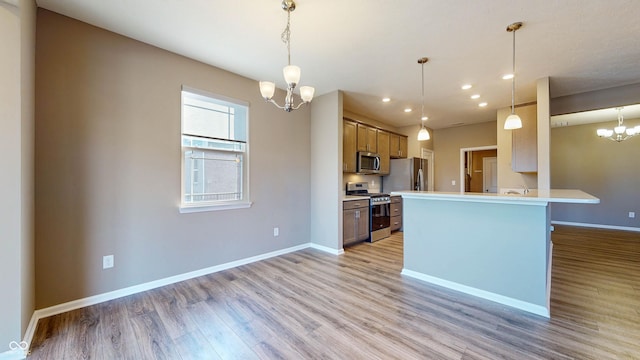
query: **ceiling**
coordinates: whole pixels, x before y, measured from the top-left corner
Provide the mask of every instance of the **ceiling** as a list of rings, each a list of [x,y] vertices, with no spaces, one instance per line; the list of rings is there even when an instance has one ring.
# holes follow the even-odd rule
[[[511,83],[500,78],[504,74],[512,71],[512,35],[504,29],[513,22],[521,21],[525,24],[516,34],[516,103],[536,101],[536,79],[550,76],[552,97],[567,95],[640,82],[640,0],[566,0],[560,1],[504,0],[471,1],[465,0],[347,0],[296,0],[297,8],[291,15],[291,58],[302,70],[301,85],[315,86],[317,96],[337,90],[344,91],[344,109],[400,127],[420,123],[421,89],[421,70],[417,60],[425,56],[431,60],[424,65],[426,125],[434,129],[495,120],[496,109],[511,105]],[[281,69],[286,63],[286,48],[279,37],[286,24],[286,13],[280,7],[281,0],[224,1],[220,0],[37,0],[38,6],[253,79],[275,81],[278,87],[285,88]],[[460,88],[463,83],[473,84],[473,89],[464,91]],[[484,109],[476,106],[481,100],[489,104]],[[482,95],[478,101],[468,98],[475,93]],[[382,104],[381,97],[391,97],[390,103]],[[412,113],[403,113],[405,107],[414,108]]]

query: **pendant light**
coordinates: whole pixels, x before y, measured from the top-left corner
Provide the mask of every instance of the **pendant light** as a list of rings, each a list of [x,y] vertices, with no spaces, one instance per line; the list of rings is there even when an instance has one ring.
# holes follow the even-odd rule
[[[310,103],[313,97],[315,89],[309,86],[300,86],[300,95],[302,102],[294,106],[293,92],[300,80],[301,71],[299,67],[291,64],[290,45],[291,41],[290,18],[291,13],[296,9],[296,3],[292,0],[283,0],[281,6],[283,10],[287,12],[287,24],[281,35],[281,39],[287,45],[288,65],[283,68],[283,73],[287,87],[287,93],[284,106],[280,106],[272,99],[275,92],[275,83],[268,81],[260,81],[259,86],[262,97],[268,102],[272,103],[277,107],[286,111],[290,112],[297,109],[304,104]]]
[[[421,64],[422,70],[422,99],[421,122],[421,128],[419,131],[417,138],[418,141],[425,141],[430,139],[430,135],[423,122],[428,119],[424,114],[424,64],[430,60],[426,57],[421,57],[417,62]]]
[[[515,112],[515,73],[515,35],[516,31],[522,27],[523,23],[521,22],[516,22],[509,25],[506,30],[513,33],[513,59],[512,66],[513,64],[512,73],[512,96],[511,113],[506,119],[504,125],[504,130],[510,130],[522,128],[522,122],[519,116]]]

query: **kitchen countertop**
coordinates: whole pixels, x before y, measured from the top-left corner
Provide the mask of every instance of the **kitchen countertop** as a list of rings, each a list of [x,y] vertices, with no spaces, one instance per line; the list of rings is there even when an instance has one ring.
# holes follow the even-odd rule
[[[361,196],[349,195],[345,195],[343,199],[343,201],[347,201],[364,200],[369,200],[369,197],[367,196]]]
[[[570,189],[562,189],[540,190],[534,189],[525,194],[509,194],[485,193],[438,192],[424,191],[406,191],[392,192],[392,195],[401,195],[407,198],[458,201],[480,202],[533,204],[540,203],[571,203],[594,204],[600,203],[600,199],[593,196],[580,190]]]

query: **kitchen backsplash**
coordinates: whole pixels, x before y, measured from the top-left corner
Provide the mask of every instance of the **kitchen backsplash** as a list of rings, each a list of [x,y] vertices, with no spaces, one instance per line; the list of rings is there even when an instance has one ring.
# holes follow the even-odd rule
[[[381,192],[382,177],[377,175],[366,175],[348,174],[344,173],[343,176],[343,181],[344,181],[342,189],[343,192],[346,192],[346,184],[349,182],[367,182],[369,187],[369,192],[373,193],[377,193]]]

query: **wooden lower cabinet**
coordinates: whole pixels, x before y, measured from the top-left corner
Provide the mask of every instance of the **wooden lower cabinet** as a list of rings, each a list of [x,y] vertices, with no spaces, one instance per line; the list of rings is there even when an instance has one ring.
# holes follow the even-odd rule
[[[359,200],[343,201],[343,246],[347,246],[368,239],[370,235],[369,230],[369,203],[368,198],[364,200]]]
[[[402,229],[402,200],[401,196],[392,196],[391,199],[390,211],[391,215],[390,228],[391,231],[396,231]]]

